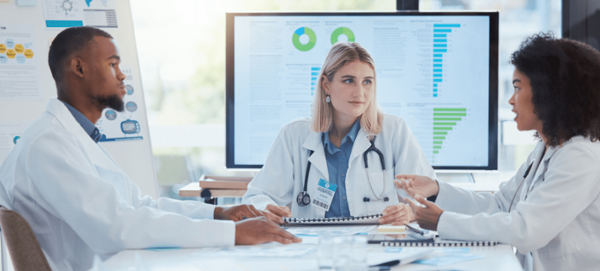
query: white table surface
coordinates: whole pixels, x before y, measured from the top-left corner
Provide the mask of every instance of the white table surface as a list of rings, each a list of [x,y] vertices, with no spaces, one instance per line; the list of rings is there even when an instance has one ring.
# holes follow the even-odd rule
[[[164,270],[201,270],[205,271],[220,270],[317,270],[316,250],[301,258],[237,258],[233,257],[225,258],[218,258],[202,257],[202,252],[211,249],[176,249],[163,251],[139,250],[125,250],[115,255],[103,263],[106,270],[141,270],[147,271]],[[419,264],[412,264],[395,267],[391,270],[448,270],[452,269],[465,270],[522,270],[521,266],[513,252],[512,247],[508,245],[499,245],[492,247],[471,247],[469,253],[486,256],[484,258],[439,267]],[[379,245],[369,245],[369,252],[383,252],[386,248]],[[317,246],[315,245],[293,244],[292,246]],[[101,268],[97,270],[105,270]]]

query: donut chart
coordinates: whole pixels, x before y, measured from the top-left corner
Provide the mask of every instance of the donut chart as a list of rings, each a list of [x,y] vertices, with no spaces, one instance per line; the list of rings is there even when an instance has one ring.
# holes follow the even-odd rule
[[[355,37],[353,31],[348,28],[344,27],[340,27],[333,31],[333,32],[331,36],[331,41],[332,45],[339,41],[338,40],[339,36],[343,34],[347,36],[349,42],[353,42],[355,41]]]
[[[311,29],[307,27],[299,27],[294,33],[292,37],[292,41],[295,48],[301,51],[305,52],[311,50],[316,44],[317,39],[316,36],[315,32]],[[308,35],[309,39],[308,43],[304,44],[303,45],[300,41],[300,36],[304,35],[304,34]]]

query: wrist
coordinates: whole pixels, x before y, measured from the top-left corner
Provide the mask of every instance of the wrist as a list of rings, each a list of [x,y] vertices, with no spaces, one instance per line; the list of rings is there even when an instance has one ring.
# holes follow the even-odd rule
[[[220,219],[220,216],[223,211],[223,207],[216,207],[214,208],[213,217],[215,219]]]
[[[439,193],[440,188],[439,183],[440,182],[436,179],[433,180],[437,183],[436,184],[437,188],[435,192],[435,196],[437,197]]]

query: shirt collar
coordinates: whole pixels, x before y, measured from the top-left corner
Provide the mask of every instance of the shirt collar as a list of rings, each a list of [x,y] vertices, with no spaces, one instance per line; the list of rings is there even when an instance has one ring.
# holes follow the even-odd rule
[[[71,113],[75,119],[81,126],[88,135],[97,143],[100,139],[101,135],[98,129],[89,119],[76,109],[70,105],[64,102],[63,102]]]
[[[350,140],[351,140],[353,144],[355,140],[358,133],[360,129],[360,118],[357,118],[351,129],[346,136],[342,139],[342,143],[344,143]],[[331,154],[335,153],[337,147],[329,140],[329,132],[325,132],[327,133],[323,133],[323,143],[325,147]]]

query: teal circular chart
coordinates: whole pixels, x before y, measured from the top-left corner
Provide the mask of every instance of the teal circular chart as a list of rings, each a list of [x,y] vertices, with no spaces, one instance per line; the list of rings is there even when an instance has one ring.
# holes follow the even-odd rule
[[[350,42],[354,42],[355,40],[355,36],[353,32],[353,31],[348,28],[344,27],[340,27],[333,31],[333,32],[331,36],[331,41],[332,45],[339,41],[338,40],[339,36],[343,34],[347,36],[347,40]]]
[[[13,143],[16,145],[18,141],[21,137],[19,136],[15,136],[13,139]]]
[[[316,44],[317,39],[316,36],[315,32],[311,29],[307,27],[299,27],[294,33],[292,37],[292,41],[295,48],[301,51],[305,52],[311,50]],[[305,44],[300,43],[300,37],[305,34],[309,37],[309,41]]]

